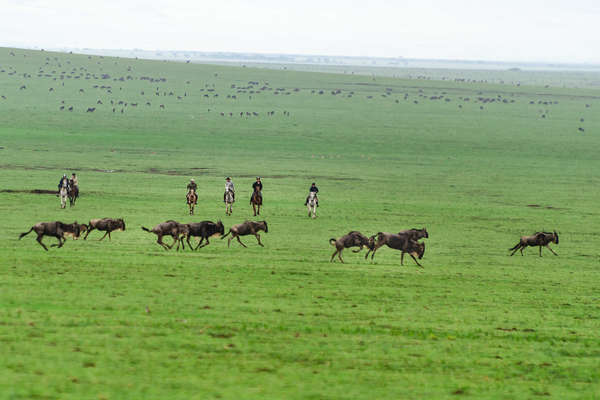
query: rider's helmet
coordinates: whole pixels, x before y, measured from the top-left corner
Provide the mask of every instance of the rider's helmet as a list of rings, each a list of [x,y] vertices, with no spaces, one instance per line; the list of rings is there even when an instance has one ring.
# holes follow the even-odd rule
[[[63,178],[66,178],[68,176],[65,174],[63,174]]]
[[[226,177],[226,181],[227,179],[228,181],[232,179],[230,177]]]
[[[195,182],[193,178],[189,180],[191,181],[189,182]]]
[[[313,181],[312,186],[315,186],[317,184],[314,182]]]

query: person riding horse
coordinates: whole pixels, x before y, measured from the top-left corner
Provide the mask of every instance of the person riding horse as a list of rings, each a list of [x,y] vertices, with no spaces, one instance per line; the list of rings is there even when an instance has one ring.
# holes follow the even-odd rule
[[[262,203],[262,192],[263,186],[260,177],[257,177],[255,182],[254,182],[252,186],[254,194],[255,193],[257,193],[257,195],[260,199],[260,203]]]
[[[69,185],[70,187],[73,191],[73,196],[76,200],[78,198],[79,192],[78,183],[78,179],[75,173],[72,173],[72,175],[69,181]]]
[[[228,192],[230,191],[232,194],[233,201],[235,201],[235,191],[233,182],[232,182],[230,177],[227,177],[226,179],[224,197],[224,202],[226,202],[227,191]]]
[[[197,201],[198,197],[197,192],[197,185],[194,180],[195,179],[191,179],[189,184],[187,186],[188,194],[187,192],[188,197],[190,195],[190,191],[195,197],[194,205],[195,203],[197,206]]]
[[[319,206],[319,202],[318,199],[317,194],[319,191],[320,190],[316,187],[316,183],[314,182],[313,182],[309,190],[309,194],[310,192],[314,192],[315,194],[315,198],[317,207]],[[309,199],[310,196],[307,196],[305,203],[305,207],[308,203]]]
[[[66,187],[68,193],[69,187],[69,181],[66,174],[63,174],[63,175],[59,182],[58,187],[58,192],[57,196],[59,196],[61,189],[63,186]]]

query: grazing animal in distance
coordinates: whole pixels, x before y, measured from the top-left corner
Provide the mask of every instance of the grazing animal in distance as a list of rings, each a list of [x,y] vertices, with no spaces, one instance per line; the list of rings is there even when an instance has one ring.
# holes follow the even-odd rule
[[[100,240],[102,240],[108,235],[110,241],[111,237],[110,233],[117,230],[126,231],[125,221],[121,218],[117,219],[107,218],[102,219],[93,219],[89,221],[88,228],[86,235],[83,240],[86,240],[90,233],[95,229],[102,231],[107,231],[104,235]]]
[[[336,253],[341,262],[344,263],[341,252],[346,248],[357,247],[360,249],[352,251],[355,253],[357,253],[361,251],[363,247],[371,248],[372,244],[372,240],[371,243],[368,238],[358,231],[350,231],[349,233],[337,239],[333,238],[329,239],[330,244],[336,247],[336,251],[331,256],[330,262],[333,262]]]
[[[217,223],[210,221],[204,221],[197,223],[192,223],[188,224],[188,232],[186,235],[186,240],[188,245],[191,249],[196,250],[199,248],[207,246],[209,243],[209,238],[215,236],[219,235],[220,236],[224,234],[224,226],[221,221],[217,221]],[[195,249],[190,242],[190,236],[200,237],[201,239]],[[203,246],[202,244],[205,239],[206,242]]]
[[[48,252],[48,248],[42,243],[43,236],[51,236],[57,238],[59,242],[58,245],[55,244],[50,247],[58,246],[59,248],[63,246],[66,241],[64,237],[65,233],[71,233],[74,238],[80,236],[80,231],[79,224],[75,222],[71,224],[66,224],[59,221],[55,221],[53,222],[40,222],[31,227],[29,231],[21,233],[19,236],[19,240],[28,234],[32,231],[35,231],[37,235],[36,241]]]
[[[425,250],[425,244],[412,239],[410,234],[396,234],[384,232],[379,232],[370,238],[371,243],[374,244],[372,250],[371,259],[373,259],[375,252],[384,245],[396,250],[401,250],[401,265],[403,265],[403,258],[405,253],[408,253],[413,259],[418,266],[422,267],[416,258],[420,259],[423,257]],[[377,239],[376,243],[373,242],[375,235]]]
[[[513,256],[519,249],[523,257],[523,251],[526,247],[530,246],[534,247],[535,246],[539,246],[539,256],[542,257],[542,247],[546,247],[556,256],[558,255],[549,247],[549,243],[554,242],[555,244],[559,244],[559,237],[556,231],[551,232],[537,232],[530,236],[522,236],[517,244],[513,247],[508,250],[513,252],[509,255]]]
[[[234,225],[229,229],[228,233],[220,237],[223,239],[230,234],[232,235],[228,240],[228,248],[231,242],[234,238],[244,247],[248,247],[242,243],[239,236],[253,235],[257,238],[258,244],[262,247],[264,247],[260,240],[260,235],[257,233],[261,230],[268,234],[268,226],[266,221],[246,221],[240,224]]]

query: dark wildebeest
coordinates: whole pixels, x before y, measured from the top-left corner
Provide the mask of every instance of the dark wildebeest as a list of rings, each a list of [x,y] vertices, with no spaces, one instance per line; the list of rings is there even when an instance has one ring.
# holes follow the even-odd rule
[[[42,243],[42,238],[45,236],[52,236],[57,238],[59,242],[58,245],[55,244],[50,247],[58,246],[59,248],[63,246],[66,241],[64,237],[65,233],[72,233],[73,237],[79,237],[80,233],[79,223],[75,222],[71,224],[65,224],[59,221],[53,222],[41,222],[36,224],[28,231],[20,234],[19,239],[30,233],[31,231],[35,231],[37,235],[37,242],[48,252],[48,248]]]
[[[410,239],[414,241],[418,242],[419,239],[424,238],[429,238],[426,228],[419,229],[413,228],[412,229],[404,230],[398,232],[398,235],[406,235]],[[379,233],[376,235],[374,235],[369,238],[371,245],[365,256],[365,260],[371,252],[371,259],[373,259],[375,251],[380,247],[386,244],[385,242],[377,243],[374,242],[375,238],[378,237]],[[388,234],[387,232],[383,234]]]
[[[539,246],[539,256],[542,257],[542,246],[548,248],[554,255],[558,255],[549,247],[549,242],[559,243],[559,239],[558,235],[556,231],[552,232],[537,232],[530,236],[521,236],[519,243],[512,248],[508,250],[512,251],[511,256],[515,254],[519,250],[521,251],[521,255],[523,255],[523,250],[528,246]]]
[[[89,107],[86,112],[93,112],[95,111],[95,107]]]
[[[117,230],[125,231],[125,224],[122,218],[117,219],[107,218],[101,219],[94,219],[90,220],[88,226],[88,230],[84,239],[85,241],[92,230],[96,229],[102,231],[106,231],[105,235],[99,240],[103,240],[108,234],[109,240],[111,240],[110,232]]]
[[[64,236],[71,236],[73,240],[77,240],[80,236],[81,235],[87,232],[88,228],[88,225],[84,224],[78,224],[79,226],[79,234],[76,234],[75,230],[72,231],[74,232],[66,232],[65,231]],[[76,223],[75,221],[74,225]]]
[[[220,220],[216,223],[209,221],[203,221],[198,223],[192,223],[188,224],[188,232],[186,236],[187,243],[191,249],[196,250],[209,244],[209,238],[218,235],[224,235],[224,226]],[[190,242],[190,236],[200,237],[201,239],[195,249]],[[205,239],[206,242],[203,246],[202,244]]]
[[[230,245],[230,243],[235,237],[243,247],[248,247],[242,243],[239,236],[254,235],[257,239],[259,245],[264,247],[260,240],[260,235],[257,233],[261,230],[268,234],[268,226],[266,221],[245,221],[244,223],[233,225],[228,232],[228,233],[220,238],[223,239],[230,234],[232,235],[228,240],[228,248]]]
[[[157,243],[162,246],[166,250],[171,249],[180,239],[182,235],[187,235],[188,231],[189,232],[187,224],[181,224],[177,222],[172,220],[168,220],[168,221],[158,224],[154,228],[150,229],[142,226],[141,228],[145,231],[156,234],[158,238],[157,239]],[[170,236],[173,238],[173,242],[170,246],[166,244],[162,241],[162,236]],[[181,241],[181,245],[184,246],[183,241]],[[177,249],[179,249],[179,243]]]
[[[349,233],[343,236],[338,239],[332,238],[329,241],[330,244],[336,247],[336,251],[331,256],[330,262],[333,262],[336,253],[341,262],[344,263],[341,254],[345,248],[355,247],[359,246],[359,250],[353,250],[354,253],[361,251],[363,247],[372,248],[372,241],[370,242],[368,238],[361,233],[357,231],[350,231]]]
[[[377,249],[385,245],[393,249],[401,250],[401,265],[403,265],[403,258],[405,253],[408,253],[413,259],[418,266],[422,267],[422,265],[418,263],[416,256],[420,259],[423,257],[425,250],[425,243],[421,243],[413,240],[409,234],[395,234],[383,232],[378,232],[377,236],[377,241],[373,248],[372,259]],[[373,237],[369,240],[373,243]]]

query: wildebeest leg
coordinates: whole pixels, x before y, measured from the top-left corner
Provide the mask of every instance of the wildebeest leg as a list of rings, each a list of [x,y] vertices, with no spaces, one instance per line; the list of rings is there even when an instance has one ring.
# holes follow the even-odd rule
[[[59,245],[58,243],[58,248],[61,248],[66,242],[67,241],[63,238],[65,237],[58,237]]]
[[[262,247],[263,247],[265,246],[261,243],[260,238],[260,236],[257,232],[255,235],[258,241],[258,244]]]
[[[38,234],[37,239],[36,239],[39,244],[47,251],[48,251],[48,248],[42,243],[42,239],[44,235],[42,234]]]
[[[330,261],[331,262],[333,262],[334,258],[338,252],[339,250],[336,249],[332,255]]]
[[[162,247],[164,248],[162,249],[168,250],[168,247],[162,240],[163,235],[161,234],[159,234],[157,239],[157,243]]]
[[[90,225],[90,227],[89,227],[87,232],[84,238],[84,240],[86,240],[91,231],[94,230],[94,227]]]
[[[404,252],[403,250],[401,253],[401,264],[403,267],[403,262]]]
[[[549,249],[555,256],[558,256],[558,254],[553,251],[549,246],[550,245],[545,245],[545,247]]]
[[[417,259],[416,259],[412,253],[409,253],[412,258],[416,263],[419,266],[423,268],[424,268],[421,264],[420,265]]]
[[[205,239],[203,237],[202,239],[197,248],[202,248],[210,244],[207,236],[206,238],[206,243],[204,245],[200,246],[200,243],[203,243],[201,242]]]
[[[540,244],[539,249],[539,256],[542,257],[542,247]]]
[[[344,262],[341,255],[343,250],[342,248],[338,253],[338,257],[343,264]]]
[[[107,230],[103,237],[100,239],[98,240],[101,241],[109,234],[109,231]]]
[[[242,243],[240,239],[240,236],[236,236],[237,241],[244,247],[247,248],[247,246]],[[262,247],[262,244],[261,245]]]
[[[512,256],[521,248],[521,247],[520,243],[514,247],[514,251],[509,255]]]

